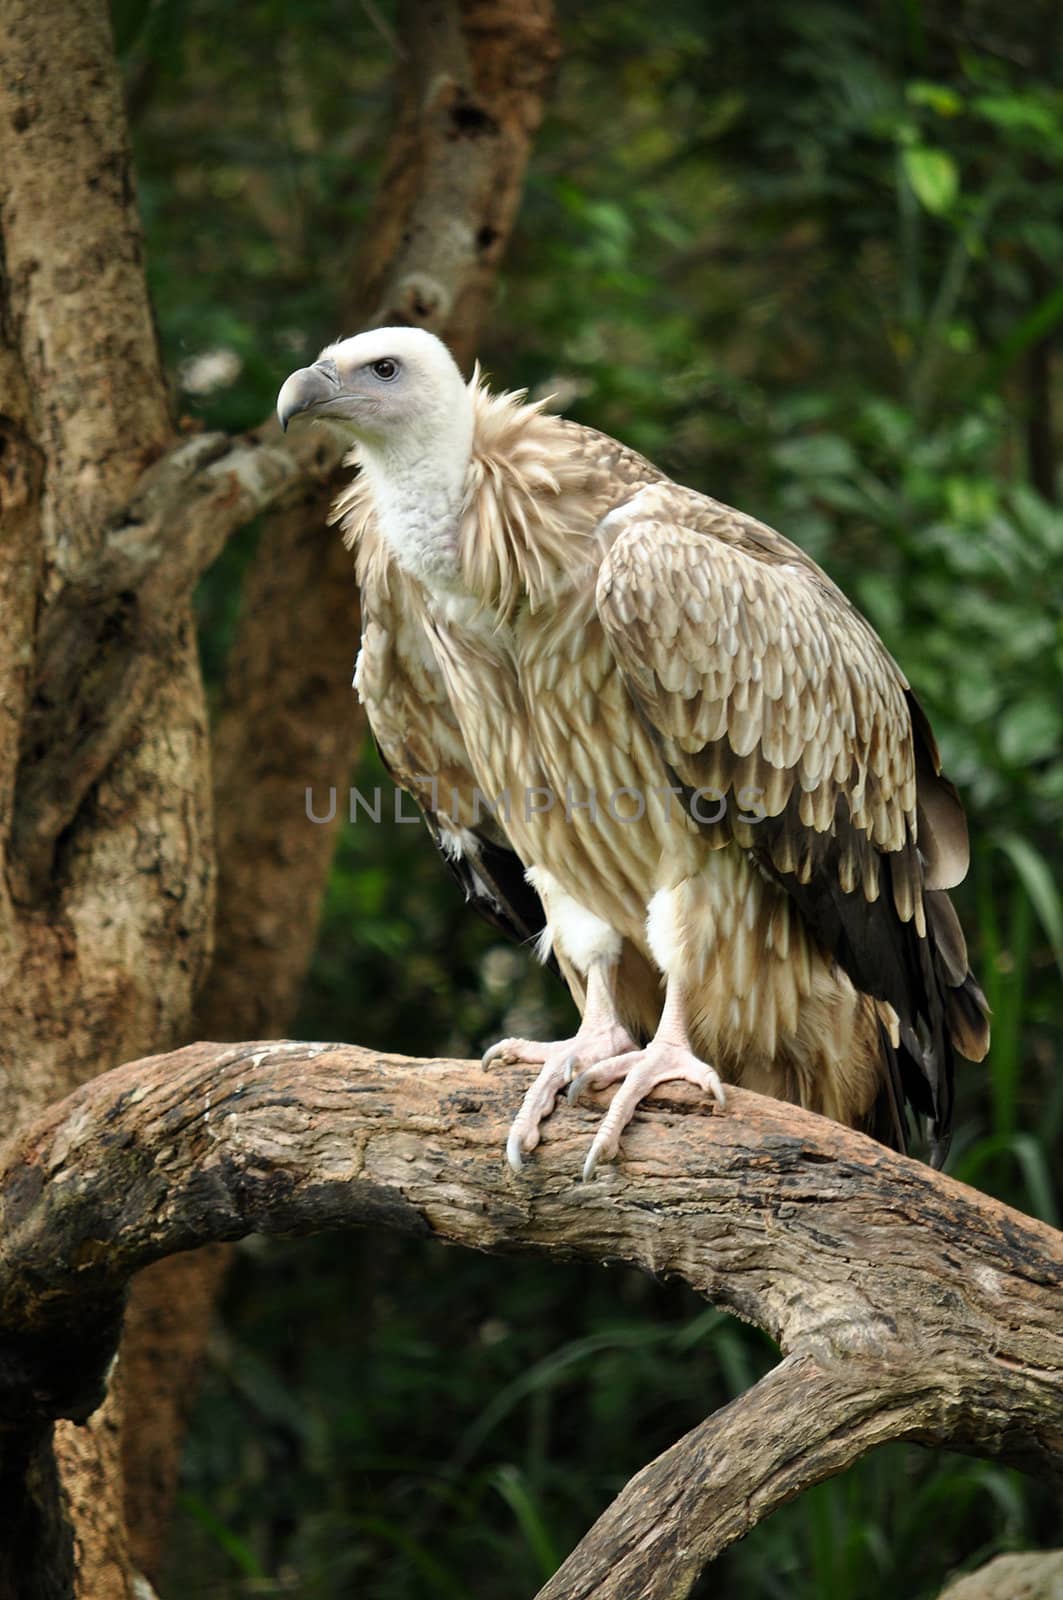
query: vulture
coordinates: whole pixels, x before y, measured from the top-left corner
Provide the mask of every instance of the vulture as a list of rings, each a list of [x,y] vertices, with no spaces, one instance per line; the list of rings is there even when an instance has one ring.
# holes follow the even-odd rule
[[[988,1013],[948,891],[965,877],[969,856],[964,810],[905,677],[871,627],[820,567],[793,543],[749,515],[675,482],[631,448],[513,393],[492,393],[477,372],[467,383],[444,344],[423,329],[378,328],[330,345],[281,387],[279,422],[321,419],[345,430],[359,470],[333,511],[356,555],[364,627],[354,679],[386,767],[419,804],[435,841],[475,902],[498,924],[560,967],[582,1016],[574,1037],[551,1043],[505,1038],[484,1056],[540,1068],[512,1124],[506,1156],[518,1170],[562,1094],[619,1083],[587,1155],[584,1175],[617,1156],[620,1137],[640,1102],[661,1082],[688,1079],[723,1106],[727,1082],[789,1100],[905,1149],[909,1108],[927,1129],[936,1164],[947,1151],[955,1053],[979,1061],[988,1047]]]

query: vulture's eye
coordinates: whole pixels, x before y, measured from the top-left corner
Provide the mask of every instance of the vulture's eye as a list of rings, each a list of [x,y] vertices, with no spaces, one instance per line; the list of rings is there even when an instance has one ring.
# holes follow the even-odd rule
[[[383,358],[371,363],[371,370],[375,377],[384,381],[389,381],[395,378],[399,371],[399,363],[391,358]]]

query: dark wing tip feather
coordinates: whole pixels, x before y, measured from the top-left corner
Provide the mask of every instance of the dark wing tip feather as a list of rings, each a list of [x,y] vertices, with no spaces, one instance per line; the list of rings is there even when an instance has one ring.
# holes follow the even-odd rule
[[[545,928],[546,919],[541,900],[526,878],[524,866],[514,851],[483,834],[475,834],[477,853],[475,857],[454,854],[444,843],[444,831],[431,811],[423,811],[424,820],[432,839],[468,901],[492,926],[515,942],[525,944],[535,941]],[[552,955],[547,963],[557,975],[562,975]]]
[[[988,1002],[969,969],[967,947],[957,915],[947,894],[939,890],[929,890],[925,896],[928,930],[931,934],[944,988],[946,1016],[952,1043],[958,1052],[970,1061],[981,1061],[987,1053],[990,1039]]]
[[[978,1062],[985,1058],[990,1044],[990,1013],[986,996],[972,974],[968,973],[963,982],[950,991],[948,1011],[951,1039],[957,1050],[968,1060]]]
[[[873,1107],[866,1131],[880,1142],[903,1153],[908,1151],[908,1129],[905,1111],[906,1090],[900,1059],[900,1048],[895,1048],[885,1027],[880,1022],[879,1031],[883,1063],[885,1068],[882,1087]]]
[[[954,1051],[979,1060],[988,1045],[985,1001],[968,968],[966,944],[952,904],[944,891],[923,891],[916,851],[909,845],[901,852],[881,852],[886,881],[895,889],[900,877],[917,899],[922,892],[927,915],[925,936],[920,933],[914,916],[900,914],[904,897],[886,891],[870,902],[861,889],[862,872],[851,870],[867,840],[852,824],[844,796],[839,799],[831,832],[808,835],[789,805],[778,818],[763,820],[755,831],[751,854],[797,905],[808,927],[861,991],[891,1004],[900,1019],[900,1043],[896,1050],[882,1032],[883,1089],[871,1118],[871,1131],[884,1142],[904,1151],[903,1102],[929,1125],[932,1164],[941,1165],[947,1153],[953,1101]],[[809,854],[814,868],[810,875],[781,871],[779,861]],[[798,830],[806,835],[802,853],[785,843],[785,834]]]

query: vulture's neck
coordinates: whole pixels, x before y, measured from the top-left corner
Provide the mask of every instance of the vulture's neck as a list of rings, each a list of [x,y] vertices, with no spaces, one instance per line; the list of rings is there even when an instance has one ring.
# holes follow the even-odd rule
[[[472,407],[436,421],[433,426],[404,439],[362,444],[359,457],[370,488],[379,528],[398,565],[422,583],[429,594],[450,594],[463,588],[459,537],[473,437]]]
[[[492,394],[475,380],[467,392],[469,401],[415,441],[361,443],[358,453],[363,472],[342,506],[349,542],[357,546],[374,523],[393,561],[422,585],[441,616],[453,624],[485,626],[495,633],[525,605],[534,614],[575,590],[591,592],[599,553],[595,530],[615,494],[593,482],[593,458],[589,464],[581,433],[516,394]],[[370,559],[371,538],[361,559]]]

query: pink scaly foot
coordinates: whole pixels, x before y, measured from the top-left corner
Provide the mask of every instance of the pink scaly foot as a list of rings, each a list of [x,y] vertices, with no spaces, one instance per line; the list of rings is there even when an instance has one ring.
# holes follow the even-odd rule
[[[622,1084],[604,1116],[582,1169],[584,1181],[592,1177],[599,1162],[616,1159],[620,1138],[642,1100],[660,1083],[671,1081],[689,1081],[713,1097],[722,1108],[726,1102],[724,1086],[715,1069],[695,1056],[689,1044],[684,1017],[684,998],[680,986],[669,979],[661,1020],[655,1038],[644,1048],[602,1059],[579,1074],[570,1084],[567,1097],[575,1103],[585,1088],[601,1088],[622,1079]]]
[[[507,1138],[506,1157],[513,1171],[520,1172],[524,1157],[540,1143],[542,1122],[552,1113],[559,1095],[581,1067],[638,1049],[637,1045],[617,1017],[609,990],[604,964],[594,964],[588,974],[586,1007],[583,1020],[576,1036],[560,1042],[548,1043],[505,1038],[483,1054],[484,1067],[499,1063],[542,1063],[542,1069],[526,1094]]]

